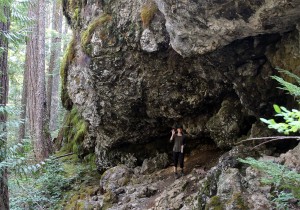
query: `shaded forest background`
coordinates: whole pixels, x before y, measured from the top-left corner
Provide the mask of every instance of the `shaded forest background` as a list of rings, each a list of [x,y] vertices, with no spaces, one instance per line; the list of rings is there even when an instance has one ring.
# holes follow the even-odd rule
[[[52,140],[57,134],[64,115],[64,111],[60,102],[60,63],[62,59],[63,52],[66,48],[70,36],[70,32],[62,13],[62,4],[60,0],[39,0],[35,1],[23,0],[5,0],[0,2],[0,92],[0,162],[2,167],[0,179],[0,209],[8,209],[8,183],[12,186],[18,181],[13,172],[14,171],[19,175],[33,173],[39,169],[44,164],[44,160],[49,157],[53,150]],[[14,198],[19,196],[14,195],[14,189],[21,189],[20,187],[10,187],[10,197]],[[9,175],[6,168],[10,168]]]
[[[95,156],[91,155],[80,161],[76,155],[71,156],[61,162],[51,156],[55,151],[53,143],[63,124],[65,112],[61,104],[60,97],[61,88],[60,77],[60,65],[72,34],[63,15],[61,0],[1,0],[0,5],[0,210],[15,209],[53,209],[57,206],[61,208],[61,203],[68,204],[88,195],[95,194],[91,188],[82,190],[80,184],[88,183],[92,186],[98,186],[100,177],[95,165]],[[280,200],[276,202],[285,208],[290,200],[299,202],[299,189],[294,187],[299,185],[299,173],[293,173],[295,179],[287,184],[282,182],[281,175],[275,174],[271,184],[277,187],[279,193],[274,196],[278,198],[289,196],[287,200]],[[285,107],[274,106],[275,112],[285,120],[286,113],[295,117],[287,121],[298,124],[277,123],[272,119],[262,119],[269,127],[286,134],[290,132],[298,132],[300,126],[298,118],[299,113],[294,110],[290,112]],[[243,162],[254,165],[261,170],[268,168],[260,162],[250,159]],[[64,150],[56,156],[66,156]],[[291,94],[296,98],[300,96],[300,88],[296,95]],[[68,191],[80,192],[74,196]],[[272,165],[271,169],[276,169],[277,165]],[[285,171],[280,168],[279,172]]]

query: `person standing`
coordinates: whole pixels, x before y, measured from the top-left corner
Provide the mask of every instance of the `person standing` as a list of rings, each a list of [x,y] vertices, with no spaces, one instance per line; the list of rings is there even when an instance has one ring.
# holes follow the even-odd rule
[[[174,128],[172,131],[172,134],[170,138],[170,141],[173,141],[174,139],[173,154],[174,168],[175,178],[177,178],[179,177],[177,171],[178,162],[179,160],[180,170],[181,168],[180,175],[183,176],[184,174],[184,148],[186,143],[185,142],[185,137],[183,133],[183,129],[182,126],[176,126],[177,134]]]

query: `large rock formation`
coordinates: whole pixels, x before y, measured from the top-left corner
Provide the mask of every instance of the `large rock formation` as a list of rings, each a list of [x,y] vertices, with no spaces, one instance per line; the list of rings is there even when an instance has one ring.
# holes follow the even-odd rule
[[[67,109],[76,108],[88,124],[83,143],[84,152],[95,152],[99,169],[113,165],[119,162],[127,162],[126,157],[131,160],[148,155],[153,151],[166,147],[171,126],[175,123],[181,123],[193,139],[209,138],[222,148],[230,148],[241,136],[249,134],[253,124],[257,121],[258,117],[270,114],[271,105],[275,102],[284,102],[284,97],[277,97],[278,91],[270,76],[276,74],[274,67],[283,63],[285,68],[299,68],[299,54],[292,55],[296,58],[290,60],[289,55],[281,56],[282,52],[287,53],[299,48],[299,33],[295,27],[300,18],[300,0],[231,1],[227,0],[203,1],[182,0],[172,1],[159,0],[151,1],[114,0],[104,1],[89,0],[85,1],[63,0],[64,12],[74,33],[72,43],[68,50],[62,70],[63,82],[63,103]],[[135,150],[130,147],[149,142],[155,142],[149,149]]]

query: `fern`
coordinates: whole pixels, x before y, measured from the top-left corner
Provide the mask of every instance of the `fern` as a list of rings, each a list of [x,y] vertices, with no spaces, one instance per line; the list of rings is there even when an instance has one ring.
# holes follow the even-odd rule
[[[30,28],[29,26],[32,21],[27,15],[28,9],[30,2],[29,0],[1,0],[0,3],[0,22],[7,22],[7,17],[5,16],[4,9],[6,8],[10,9],[10,21],[16,23],[11,25],[10,31],[1,31],[0,29],[0,37],[7,39],[9,43],[16,45],[17,45],[23,42],[23,40],[28,36],[26,35],[30,32]],[[13,25],[17,25],[19,27],[13,27]],[[0,51],[4,51],[3,47]]]
[[[0,171],[7,169],[11,172],[15,173],[17,175],[22,176],[26,176],[37,173],[42,167],[42,166],[46,164],[46,162],[50,161],[50,159],[46,159],[46,160],[41,162],[32,164],[28,164],[28,162],[34,162],[34,160],[25,157],[25,155],[21,152],[23,147],[27,144],[30,144],[30,140],[22,140],[24,141],[6,149],[4,148],[0,149],[0,155],[5,158],[4,160],[0,162]]]
[[[295,79],[295,80],[298,84],[299,86],[300,84],[300,77],[298,77],[298,76],[294,74],[289,71],[279,68],[276,68],[279,72],[283,73],[291,78]]]
[[[21,176],[25,176],[36,173],[40,170],[45,163],[46,162],[34,163],[34,160],[27,157],[26,156],[23,151],[25,151],[24,148],[29,146],[31,141],[28,139],[24,139],[21,143],[16,143],[9,147],[2,146],[6,144],[5,139],[7,132],[2,132],[0,135],[0,174],[1,176],[4,169],[8,169],[11,172]],[[4,114],[8,116],[15,116],[20,114],[20,110],[17,107],[10,105],[6,106],[0,106],[0,113]],[[18,128],[21,123],[25,121],[17,120],[8,120],[5,124],[6,127]],[[0,123],[0,126],[4,127],[3,123]]]
[[[277,205],[277,209],[281,209],[288,206],[290,200],[297,199],[295,200],[300,200],[300,174],[295,171],[291,170],[284,166],[270,161],[264,161],[256,160],[253,158],[247,158],[245,159],[239,159],[240,162],[248,164],[252,167],[264,173],[266,175],[261,179],[261,183],[273,186],[274,190],[273,191],[273,202]],[[298,205],[300,208],[299,204]]]
[[[267,124],[269,128],[277,130],[279,133],[283,133],[287,135],[298,132],[300,129],[300,111],[296,109],[289,110],[285,107],[274,104],[273,107],[276,114],[275,116],[283,118],[284,122],[277,122],[273,119],[269,119],[261,118],[260,119],[263,123]],[[279,88],[285,90],[290,94],[293,96],[298,97],[300,96],[300,87],[296,85],[286,81],[280,77],[276,76],[272,76],[272,78],[279,82],[279,83],[282,87]],[[279,71],[292,78],[300,85],[300,77],[286,70],[278,69]]]
[[[250,166],[257,169],[265,174],[261,181],[265,184],[272,185],[274,189],[273,191],[274,197],[273,201],[276,205],[277,209],[287,209],[289,204],[289,200],[295,199],[300,200],[300,174],[295,171],[291,170],[286,167],[282,165],[271,162],[260,161],[252,158],[248,158],[244,160],[240,158],[240,162],[250,164]],[[285,107],[274,104],[273,107],[275,112],[276,112],[275,116],[283,118],[283,122],[277,122],[273,119],[260,118],[261,121],[268,125],[269,128],[274,129],[281,133],[283,133],[287,135],[291,133],[297,133],[300,129],[300,111],[296,109],[289,110]],[[282,73],[283,73],[296,81],[297,85],[288,82],[281,78],[277,76],[272,76],[272,78],[279,82],[282,87],[279,88],[285,90],[290,94],[296,98],[300,96],[300,77],[288,71],[284,70],[278,68],[277,70]],[[297,206],[300,207],[299,201]]]
[[[289,94],[293,96],[298,97],[300,96],[300,87],[296,85],[286,81],[282,78],[277,76],[272,76],[272,78],[276,80],[282,87],[279,87],[279,89],[281,89],[286,90]],[[278,71],[288,76],[296,81],[299,86],[300,84],[300,78],[296,75],[286,70],[285,70],[278,68],[277,69]]]

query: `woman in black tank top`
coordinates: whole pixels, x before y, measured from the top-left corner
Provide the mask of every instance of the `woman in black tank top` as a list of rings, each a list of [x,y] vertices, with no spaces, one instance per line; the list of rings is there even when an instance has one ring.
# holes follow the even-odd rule
[[[183,133],[183,129],[182,126],[176,126],[177,130],[177,135],[174,128],[172,131],[172,135],[170,139],[170,141],[174,140],[173,153],[174,168],[175,178],[178,178],[177,168],[178,162],[179,161],[180,166],[181,170],[180,175],[182,176],[184,175],[183,171],[184,167],[184,153],[185,141],[185,137]]]

